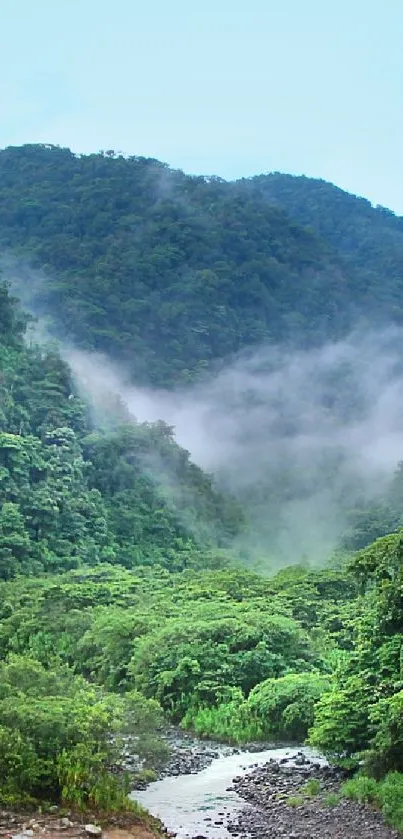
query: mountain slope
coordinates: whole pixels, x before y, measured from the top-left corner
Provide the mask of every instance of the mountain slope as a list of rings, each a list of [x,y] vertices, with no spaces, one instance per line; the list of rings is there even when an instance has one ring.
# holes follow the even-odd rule
[[[216,179],[186,176],[152,160],[95,154],[79,158],[66,149],[43,146],[27,146],[0,151],[0,247],[25,255],[31,263],[45,270],[45,279],[32,289],[31,305],[38,311],[52,314],[55,330],[84,348],[101,350],[130,364],[135,381],[165,386],[198,378],[207,366],[242,349],[262,342],[295,341],[308,345],[344,332],[349,326],[349,307],[354,301],[354,288],[334,249],[290,220],[282,211],[268,205],[266,198],[243,187]]]
[[[362,318],[374,323],[403,322],[403,220],[382,208],[373,208],[368,201],[352,196],[326,182],[275,173],[229,184],[217,178],[189,177],[153,159],[116,156],[111,152],[79,157],[59,147],[31,145],[0,151],[0,247],[10,275],[9,252],[20,255],[45,273],[35,283],[21,265],[12,269],[35,311],[51,316],[54,331],[84,348],[100,350],[130,365],[134,381],[166,387],[195,380],[210,366],[243,349],[266,341],[311,346],[343,335]]]
[[[273,173],[242,182],[251,192],[267,199],[269,203],[285,211],[298,223],[309,228],[338,251],[348,269],[349,274],[355,278],[355,295],[361,311],[375,318],[377,313],[401,323],[403,319],[403,218],[396,216],[384,207],[373,207],[367,200],[348,193],[325,181],[306,177]]]
[[[190,462],[188,453],[175,443],[171,429],[162,423],[138,424],[123,414],[116,417],[113,425],[94,426],[87,407],[78,396],[70,371],[53,347],[26,347],[23,340],[25,322],[14,299],[9,296],[6,286],[0,285],[0,498],[0,579],[9,579],[20,573],[35,573],[77,567],[83,563],[120,562],[127,567],[157,562],[172,570],[197,563],[199,550],[225,543],[240,527],[240,511],[231,501],[216,491],[210,478]]]

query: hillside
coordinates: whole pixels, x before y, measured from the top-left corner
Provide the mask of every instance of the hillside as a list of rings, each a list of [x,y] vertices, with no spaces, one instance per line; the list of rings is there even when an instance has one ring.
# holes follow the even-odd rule
[[[374,322],[402,322],[403,222],[389,213],[321,181],[274,174],[228,184],[218,178],[190,177],[152,159],[116,156],[111,152],[81,156],[55,146],[26,146],[0,151],[0,246],[4,255],[11,250],[44,271],[44,278],[30,279],[30,306],[52,318],[54,332],[86,349],[101,350],[129,364],[134,381],[166,387],[199,379],[205,369],[243,349],[265,342],[309,346],[343,335],[362,317]],[[24,269],[13,270],[23,282]]]
[[[0,289],[0,351],[1,373],[0,396],[0,578],[9,579],[20,573],[33,573],[104,561],[121,563],[127,567],[152,562],[176,568],[197,562],[197,550],[225,544],[240,526],[242,517],[236,506],[217,492],[210,478],[190,462],[189,455],[175,443],[171,430],[162,423],[138,424],[120,407],[113,420],[100,418],[96,427],[88,407],[78,395],[68,366],[62,361],[54,347],[24,346],[25,319],[4,284]]]
[[[55,332],[84,348],[101,350],[130,364],[135,381],[163,386],[198,379],[206,367],[246,347],[264,342],[291,341],[311,345],[348,329],[349,307],[354,301],[354,287],[335,250],[299,226],[257,194],[221,180],[186,176],[153,160],[97,154],[77,158],[67,149],[38,146],[4,149],[0,154],[0,246],[26,256],[30,263],[44,269],[45,278],[32,289],[31,305],[38,311],[53,315]]]
[[[331,246],[336,248],[354,282],[357,312],[365,314],[373,321],[386,319],[401,324],[403,319],[403,218],[396,216],[385,207],[373,207],[367,200],[348,193],[325,181],[306,177],[274,173],[268,175],[258,176],[242,183],[255,195],[264,196],[271,205],[283,210],[296,222],[308,228]]]

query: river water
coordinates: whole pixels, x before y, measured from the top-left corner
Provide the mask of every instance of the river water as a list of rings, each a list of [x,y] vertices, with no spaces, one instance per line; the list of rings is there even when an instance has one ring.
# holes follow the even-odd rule
[[[255,766],[264,764],[271,759],[279,760],[286,758],[291,762],[302,754],[323,763],[315,751],[304,747],[297,749],[289,747],[269,749],[259,752],[246,752],[216,757],[208,767],[196,773],[177,776],[170,776],[150,784],[145,790],[136,791],[131,795],[154,816],[158,817],[169,830],[176,833],[178,839],[189,839],[193,837],[205,837],[209,839],[228,839],[231,835],[226,827],[227,820],[236,818],[237,812],[250,806],[230,787],[234,777],[242,775]]]

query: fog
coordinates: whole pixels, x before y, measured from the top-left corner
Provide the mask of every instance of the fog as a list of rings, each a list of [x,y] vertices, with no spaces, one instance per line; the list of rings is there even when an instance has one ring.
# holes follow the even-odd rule
[[[163,420],[174,427],[177,441],[189,451],[193,460],[214,475],[218,485],[234,494],[246,509],[251,528],[237,547],[249,555],[277,564],[306,558],[315,562],[322,560],[336,547],[347,526],[349,511],[375,500],[384,492],[403,453],[403,368],[401,352],[402,333],[391,329],[381,332],[352,334],[347,340],[305,352],[282,352],[280,348],[263,347],[248,356],[242,356],[196,386],[169,392],[134,387],[129,380],[136,372],[121,369],[102,356],[65,348],[64,353],[85,393],[90,394],[97,411],[114,404],[117,398],[127,405],[129,413],[139,421]]]
[[[162,419],[174,428],[177,441],[190,452],[193,461],[212,474],[218,486],[230,492],[241,502],[250,526],[235,547],[242,553],[272,566],[305,559],[319,563],[336,548],[348,525],[350,512],[382,497],[403,454],[403,331],[393,328],[381,331],[355,331],[346,340],[304,352],[264,346],[242,355],[203,380],[199,385],[168,391],[135,387],[136,371],[118,365],[101,355],[83,352],[65,343],[64,336],[59,336],[61,353],[71,366],[82,394],[92,402],[96,420],[108,411],[109,417],[125,414],[141,422]],[[28,310],[32,310],[32,298],[40,296],[42,275],[12,257],[4,256],[0,259],[14,290]],[[45,341],[48,333],[43,310],[30,332],[30,339]]]

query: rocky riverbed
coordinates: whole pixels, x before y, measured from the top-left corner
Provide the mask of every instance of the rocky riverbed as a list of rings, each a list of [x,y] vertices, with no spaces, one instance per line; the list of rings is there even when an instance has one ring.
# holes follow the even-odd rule
[[[158,779],[189,774],[195,774],[206,768],[217,758],[235,753],[239,753],[239,749],[207,739],[201,740],[190,733],[181,731],[173,727],[165,732],[164,738],[170,749],[170,757],[158,774]]]
[[[201,742],[190,735],[184,735],[173,730],[171,734],[172,756],[157,782],[151,783],[144,792],[133,792],[136,798],[166,825],[170,834],[180,839],[269,839],[369,839],[403,839],[400,835],[385,824],[380,813],[369,806],[339,798],[338,791],[345,777],[342,772],[331,767],[308,749],[272,748],[262,751],[262,744],[257,744],[245,751],[211,742]]]
[[[259,839],[266,837],[273,839],[370,839],[397,839],[401,835],[385,824],[380,813],[370,806],[343,799],[337,801],[337,793],[344,778],[342,773],[328,766],[321,766],[300,754],[281,761],[273,760],[247,774],[234,779],[233,788],[249,804],[236,819],[227,823],[227,830],[233,837]]]

